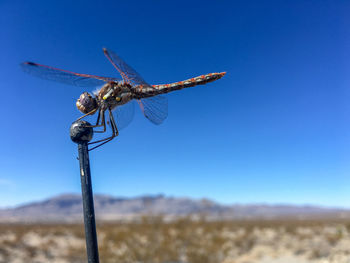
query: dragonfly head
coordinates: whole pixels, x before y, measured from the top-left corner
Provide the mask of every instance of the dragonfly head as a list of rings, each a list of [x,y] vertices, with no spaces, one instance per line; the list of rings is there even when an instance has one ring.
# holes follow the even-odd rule
[[[93,110],[97,110],[98,106],[96,99],[90,94],[87,92],[85,92],[81,94],[76,103],[76,105],[79,111],[85,114],[86,114],[93,111]]]

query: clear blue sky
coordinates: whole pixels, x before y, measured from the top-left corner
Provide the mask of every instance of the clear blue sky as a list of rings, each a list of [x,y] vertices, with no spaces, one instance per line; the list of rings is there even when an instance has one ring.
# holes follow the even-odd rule
[[[143,117],[139,109],[131,125],[122,130],[118,139],[91,153],[94,192],[131,197],[137,195],[162,193],[175,196],[205,197],[224,203],[273,203],[314,204],[350,207],[350,61],[350,1],[90,1],[5,1],[0,1],[0,74],[1,96],[0,207],[8,206],[40,199],[66,192],[80,193],[80,183],[76,145],[69,140],[69,124],[81,115],[75,107],[76,99],[84,89],[39,79],[22,72],[18,63],[28,60],[77,72],[120,77],[104,56],[101,47],[107,47],[118,53],[151,84],[173,82],[211,72],[227,71],[227,76],[213,83],[169,94],[169,116],[163,125],[155,126]]]

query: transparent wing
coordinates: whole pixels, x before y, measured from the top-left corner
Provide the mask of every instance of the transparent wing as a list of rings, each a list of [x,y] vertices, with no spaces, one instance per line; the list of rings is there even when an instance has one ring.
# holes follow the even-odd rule
[[[168,101],[166,97],[160,96],[158,94],[158,96],[146,98],[139,100],[138,101],[141,109],[145,117],[153,123],[157,125],[161,124],[167,117],[168,115]]]
[[[134,116],[135,102],[134,100],[131,101],[123,105],[117,107],[114,111],[115,121],[116,121],[118,130],[120,130],[128,126],[133,119]]]
[[[134,86],[140,85],[145,86],[151,87],[135,70],[120,58],[117,54],[112,51],[105,48],[103,50],[105,55],[107,58],[113,65],[118,71],[124,80],[125,81],[130,84]]]
[[[158,96],[146,98],[138,100],[139,105],[145,117],[155,124],[161,124],[166,118],[168,114],[168,105],[167,98],[162,96]],[[147,87],[148,91],[149,90],[155,89],[154,95],[157,93],[155,88],[147,83],[135,70],[124,61],[116,54],[112,51],[105,48],[103,50],[107,58],[113,65],[118,71],[124,80],[126,82],[130,84],[134,87],[138,86]]]
[[[26,72],[30,74],[40,78],[54,81],[76,86],[83,87],[92,87],[102,85],[106,82],[113,81],[118,81],[118,79],[112,78],[102,77],[93,75],[76,73],[52,67],[31,62],[25,62],[20,64],[21,68]]]

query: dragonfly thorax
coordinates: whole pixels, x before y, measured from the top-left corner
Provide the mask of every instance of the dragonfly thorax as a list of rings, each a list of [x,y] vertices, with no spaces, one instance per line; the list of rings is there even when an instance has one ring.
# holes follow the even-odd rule
[[[107,83],[98,91],[96,95],[98,104],[101,109],[113,109],[119,105],[122,105],[128,102],[132,99],[132,95],[130,90],[131,86],[128,84],[124,82],[111,82]]]
[[[76,103],[76,105],[79,111],[85,114],[90,113],[88,112],[93,112],[97,110],[98,106],[96,99],[90,93],[86,92],[85,92],[81,94]]]

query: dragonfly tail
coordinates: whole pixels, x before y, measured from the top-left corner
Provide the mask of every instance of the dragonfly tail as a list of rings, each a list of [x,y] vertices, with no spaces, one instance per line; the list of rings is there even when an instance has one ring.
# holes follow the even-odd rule
[[[189,79],[182,81],[177,82],[168,84],[153,85],[154,88],[161,94],[167,93],[172,91],[179,90],[185,88],[193,87],[199,85],[203,85],[221,78],[226,74],[226,72],[222,72],[220,73],[211,73],[204,75],[203,75]]]

